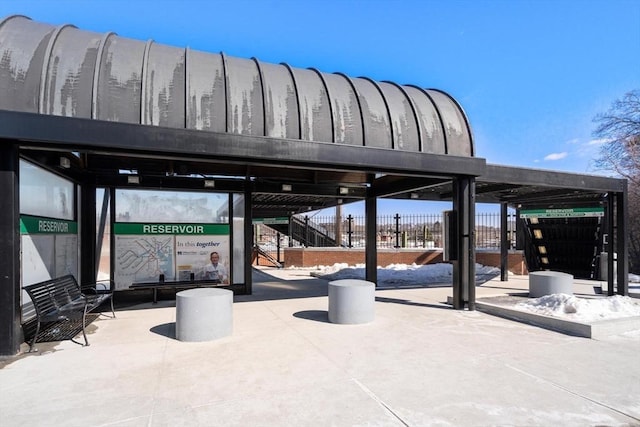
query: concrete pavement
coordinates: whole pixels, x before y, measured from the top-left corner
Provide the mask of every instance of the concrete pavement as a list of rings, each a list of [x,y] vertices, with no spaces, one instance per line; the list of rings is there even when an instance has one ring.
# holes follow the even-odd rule
[[[232,336],[201,344],[175,341],[175,301],[162,301],[156,305],[145,303],[116,311],[117,319],[100,318],[91,325],[90,347],[81,347],[69,341],[39,344],[40,353],[26,354],[3,362],[0,373],[0,426],[457,426],[640,426],[640,331],[595,340],[570,336],[478,312],[453,310],[444,304],[451,288],[401,288],[376,291],[376,319],[365,325],[339,325],[328,323],[327,281],[310,277],[307,271],[271,270],[255,272],[254,294],[234,297],[234,327]],[[515,276],[506,283],[495,279],[477,288],[478,297],[522,291],[527,280]],[[590,284],[577,284],[576,293],[589,292]]]

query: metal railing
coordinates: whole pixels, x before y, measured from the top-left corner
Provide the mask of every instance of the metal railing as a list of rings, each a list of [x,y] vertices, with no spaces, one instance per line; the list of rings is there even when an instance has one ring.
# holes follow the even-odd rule
[[[258,244],[273,248],[277,246],[283,247],[310,246],[340,246],[350,248],[363,248],[365,244],[365,216],[356,216],[348,215],[340,217],[338,222],[335,216],[315,216],[311,218],[303,216],[296,217],[297,230],[291,238],[267,226],[261,226],[256,237]],[[378,248],[422,248],[427,249],[443,247],[443,218],[441,214],[394,214],[396,215],[378,216],[376,223]],[[475,234],[475,248],[481,250],[500,249],[500,213],[480,213],[476,215]],[[510,242],[510,248],[515,247],[515,213],[509,213],[507,220],[507,236]],[[315,235],[323,237],[314,239],[310,237]],[[304,234],[304,239],[300,238]]]

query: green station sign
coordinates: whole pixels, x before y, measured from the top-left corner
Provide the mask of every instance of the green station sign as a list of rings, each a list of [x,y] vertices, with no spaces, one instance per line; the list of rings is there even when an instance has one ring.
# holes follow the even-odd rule
[[[252,221],[253,224],[276,225],[284,225],[289,224],[289,218],[287,217],[276,217],[274,218],[254,218]]]
[[[156,235],[160,234],[165,235],[230,235],[230,228],[229,224],[200,224],[178,223],[114,223],[114,233],[120,235]]]
[[[586,207],[584,208],[551,209],[541,209],[521,210],[519,214],[521,218],[567,218],[590,217],[604,217],[604,207]]]
[[[20,234],[77,234],[78,230],[77,222],[50,218],[21,215],[20,220]]]

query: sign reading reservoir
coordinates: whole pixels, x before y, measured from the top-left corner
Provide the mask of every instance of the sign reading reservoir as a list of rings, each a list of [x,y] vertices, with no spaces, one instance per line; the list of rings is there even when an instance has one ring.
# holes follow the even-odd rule
[[[210,261],[210,252],[218,252],[221,264],[229,269],[229,240],[230,228],[228,224],[119,223],[114,223],[115,243],[115,267],[114,276],[117,289],[125,289],[135,282],[157,282],[162,273],[166,281],[200,279],[206,266]]]
[[[21,273],[22,284],[26,285],[68,274],[78,275],[78,226],[77,222],[60,219],[33,216],[21,215],[20,220],[21,246],[22,250],[21,261]]]
[[[587,207],[585,208],[550,209],[542,209],[522,210],[519,214],[521,218],[567,218],[590,217],[604,217],[604,207]]]
[[[167,234],[171,235],[175,234],[188,235],[214,235],[229,234],[229,224],[161,224],[155,223],[151,224],[135,223],[114,223],[114,230],[115,234],[133,234],[137,235],[150,234]]]

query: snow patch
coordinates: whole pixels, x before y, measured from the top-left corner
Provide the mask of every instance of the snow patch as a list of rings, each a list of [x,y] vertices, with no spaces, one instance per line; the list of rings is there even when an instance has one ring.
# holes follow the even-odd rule
[[[564,294],[552,294],[522,302],[517,304],[516,308],[538,314],[587,322],[608,319],[627,317],[640,316],[640,301],[626,296],[615,295],[609,297],[590,299],[592,298],[578,298],[572,295]]]

